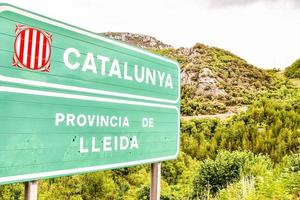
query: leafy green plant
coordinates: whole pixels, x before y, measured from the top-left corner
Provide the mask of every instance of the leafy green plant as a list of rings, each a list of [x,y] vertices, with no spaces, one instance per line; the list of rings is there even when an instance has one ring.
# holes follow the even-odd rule
[[[297,60],[291,65],[285,69],[284,73],[287,77],[292,78],[300,78],[300,59]]]
[[[208,189],[213,196],[220,190],[224,188],[231,183],[239,179],[242,170],[244,166],[246,161],[253,158],[253,154],[249,152],[236,152],[238,151],[232,153],[224,151],[217,154],[216,158],[214,160],[210,159],[207,159],[201,162],[198,173],[197,177],[195,178],[194,187],[194,196],[204,196]]]

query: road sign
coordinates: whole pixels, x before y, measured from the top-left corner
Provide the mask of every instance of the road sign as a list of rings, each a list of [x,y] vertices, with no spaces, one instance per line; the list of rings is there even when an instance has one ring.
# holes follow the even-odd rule
[[[0,184],[18,182],[87,172],[163,161],[176,158],[179,150],[179,120],[180,72],[177,62],[102,36],[7,4],[0,4],[0,11],[0,156]]]

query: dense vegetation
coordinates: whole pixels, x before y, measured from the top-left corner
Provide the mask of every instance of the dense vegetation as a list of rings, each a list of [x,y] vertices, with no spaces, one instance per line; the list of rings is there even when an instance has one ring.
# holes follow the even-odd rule
[[[300,179],[300,158],[299,154],[285,156],[280,163],[275,163],[266,155],[256,155],[247,151],[223,152],[222,150],[215,159],[207,159],[200,163],[199,172],[194,182],[194,193],[193,197],[197,199],[234,200],[239,200],[243,199],[247,200],[276,199],[280,200],[299,199],[300,197],[300,187],[299,183]]]
[[[268,93],[250,106],[247,112],[236,115],[229,120],[223,121],[216,119],[208,119],[184,121],[182,124],[182,151],[199,159],[207,158],[208,156],[213,157],[217,151],[221,149],[232,150],[249,150],[256,153],[268,154],[274,161],[278,161],[285,155],[292,152],[298,152],[300,147],[300,114],[300,90],[295,88],[289,89],[284,87],[274,93]]]
[[[285,69],[284,73],[287,77],[292,78],[300,78],[300,59],[297,60],[290,66]]]

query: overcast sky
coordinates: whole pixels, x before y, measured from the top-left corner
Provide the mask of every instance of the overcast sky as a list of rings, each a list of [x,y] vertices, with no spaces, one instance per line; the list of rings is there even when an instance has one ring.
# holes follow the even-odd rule
[[[239,56],[245,59],[250,63],[265,68],[283,68],[289,65],[295,60],[300,57],[300,0],[125,0],[39,0],[11,0],[9,1],[3,1],[29,10],[96,32],[105,32],[109,31],[128,32],[147,34],[153,36],[162,41],[177,47],[190,47],[197,42],[226,49]]]

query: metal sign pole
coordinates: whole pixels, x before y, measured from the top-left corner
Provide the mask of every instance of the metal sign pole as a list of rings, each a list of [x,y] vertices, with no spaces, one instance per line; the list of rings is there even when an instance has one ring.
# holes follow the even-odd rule
[[[160,187],[161,169],[161,163],[152,163],[151,166],[151,179],[150,196],[150,200],[159,200],[160,198]]]
[[[25,200],[37,200],[38,192],[37,194],[38,188],[38,182],[36,181],[32,181],[30,182],[26,182],[25,185]]]

